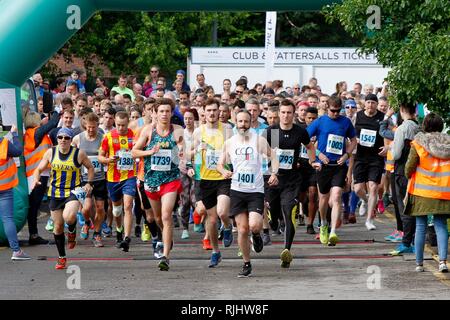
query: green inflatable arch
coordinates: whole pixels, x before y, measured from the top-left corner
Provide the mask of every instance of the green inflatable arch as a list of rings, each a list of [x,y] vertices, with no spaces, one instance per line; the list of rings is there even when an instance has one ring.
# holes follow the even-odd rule
[[[291,11],[309,10],[314,11],[319,10],[324,6],[338,1],[324,0],[190,0],[167,0],[159,2],[148,0],[43,0],[0,0],[0,89],[14,89],[16,96],[17,124],[18,128],[22,128],[22,121],[20,107],[20,88],[28,78],[46,62],[49,58],[63,46],[66,41],[98,11],[166,11],[170,12],[185,11]],[[14,189],[14,213],[17,229],[21,230],[26,222],[28,203],[27,183],[24,172],[24,162],[22,156],[19,171],[20,185]],[[2,224],[0,220],[0,242],[6,241]]]

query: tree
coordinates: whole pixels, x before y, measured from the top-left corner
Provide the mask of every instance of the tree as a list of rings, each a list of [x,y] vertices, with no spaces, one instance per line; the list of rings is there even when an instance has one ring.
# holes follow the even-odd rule
[[[427,104],[428,109],[441,114],[448,122],[450,113],[450,7],[447,0],[432,0],[428,1],[414,0],[401,0],[392,2],[388,0],[345,0],[340,4],[335,4],[324,9],[328,22],[340,22],[350,35],[361,39],[361,53],[374,53],[383,66],[392,68],[387,77],[391,95],[391,103],[398,106],[399,102],[422,102]],[[374,18],[381,18],[379,28],[370,28]],[[368,7],[376,4],[380,10],[381,16],[376,17],[376,13]]]

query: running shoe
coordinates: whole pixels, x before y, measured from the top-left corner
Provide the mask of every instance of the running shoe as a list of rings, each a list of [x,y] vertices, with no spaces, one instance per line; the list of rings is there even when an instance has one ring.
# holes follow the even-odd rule
[[[404,233],[401,231],[399,231],[396,236],[392,241],[392,242],[397,243],[398,243],[402,242]]]
[[[307,225],[306,233],[309,234],[313,235],[316,234],[315,229],[314,231],[314,227],[311,223],[311,225]]]
[[[66,269],[67,265],[67,260],[68,259],[59,257],[57,261],[57,264],[55,265],[55,269],[59,270],[62,269]]]
[[[362,216],[366,215],[368,210],[368,205],[366,201],[361,200],[361,204],[359,210],[359,215]]]
[[[393,241],[397,235],[399,231],[398,230],[394,230],[391,234],[383,238],[387,241]]]
[[[355,224],[356,222],[356,215],[353,213],[354,214],[350,213],[348,217],[348,222],[351,224]]]
[[[439,264],[439,272],[444,273],[448,273],[448,269],[447,265],[445,261],[441,261]]]
[[[298,226],[305,226],[305,218],[303,214],[300,214],[298,220]]]
[[[415,253],[415,249],[414,246],[406,246],[405,244],[401,243],[394,249],[394,250],[389,253],[390,255],[395,256],[401,255],[405,253]]]
[[[259,233],[257,234],[252,234],[251,241],[253,245],[252,247],[255,252],[258,253],[262,251],[264,246],[263,241],[263,240],[260,234]]]
[[[194,232],[199,233],[204,233],[205,231],[204,225],[201,223],[199,224],[194,224]]]
[[[366,219],[365,225],[367,229],[367,230],[372,231],[372,230],[376,230],[376,226],[373,223],[373,219],[368,219],[367,221]]]
[[[211,256],[211,258],[209,268],[213,268],[217,266],[221,261],[222,257],[220,252],[213,252]]]
[[[100,234],[96,234],[98,235],[95,235],[92,241],[93,241],[94,248],[95,247],[104,247],[104,245],[102,241],[102,238]]]
[[[288,249],[284,249],[280,255],[281,263],[281,267],[284,268],[289,268],[291,263],[293,259],[292,255]]]
[[[189,239],[190,235],[189,236],[189,231],[185,229],[186,230],[183,230],[181,237],[181,239],[186,240],[184,239]]]
[[[390,199],[389,195],[388,193],[384,193],[382,198],[383,204],[385,208],[389,206],[391,202]]]
[[[424,268],[423,265],[417,265],[415,269],[416,272],[424,272]]]
[[[168,259],[164,256],[163,255],[160,259],[158,266],[159,270],[162,271],[168,271],[169,269],[169,259]]]
[[[129,237],[125,237],[125,239],[120,243],[120,247],[122,250],[122,251],[126,252],[130,251],[129,250],[131,239]]]
[[[320,240],[320,234],[316,234],[315,236],[315,240]]]
[[[154,252],[154,256],[156,259],[160,259],[164,256],[163,252],[164,248],[163,242],[159,241],[158,241],[155,247]]]
[[[68,248],[73,250],[76,245],[76,231],[72,232],[74,233],[69,232],[67,233],[68,243]]]
[[[86,224],[84,224],[81,229],[80,234],[80,238],[83,240],[87,240],[89,236],[89,226]]]
[[[378,200],[378,202],[377,209],[378,213],[383,214],[385,211],[385,207],[382,199]]]
[[[49,232],[53,232],[54,226],[54,220],[53,222],[52,218],[49,218],[47,221],[47,223],[45,227],[45,229]]]
[[[321,226],[320,229],[320,241],[323,245],[327,245],[328,244],[329,236],[328,231],[328,227],[327,225],[325,226]]]
[[[193,214],[193,221],[195,225],[197,225],[201,223],[201,216],[198,212],[197,214],[197,211],[194,211]]]
[[[102,231],[101,231],[103,236],[106,237],[111,237],[112,233],[112,231],[111,227],[110,227],[105,223],[107,222],[103,222],[102,225]]]
[[[252,273],[252,267],[250,262],[243,264],[242,271],[238,273],[238,278],[246,278],[251,277]]]
[[[11,260],[16,261],[32,260],[31,259],[31,257],[24,252],[24,251],[20,249],[19,251],[13,252],[11,259]]]
[[[230,229],[223,229],[223,241],[224,247],[230,247],[233,241],[232,227],[228,228]]]
[[[121,248],[121,244],[123,240],[123,226],[121,229],[117,229],[116,227],[116,246],[117,248]]]
[[[44,245],[49,243],[49,241],[45,239],[44,239],[38,235],[36,236],[30,236],[28,244],[31,245]]]
[[[328,246],[335,246],[339,241],[339,239],[336,233],[330,233],[328,244]]]
[[[203,249],[206,250],[211,250],[214,248],[211,245],[210,240],[208,239],[204,239],[202,240],[203,244]]]
[[[263,241],[263,245],[266,246],[270,245],[272,244],[271,239],[269,234],[263,233],[262,237]]]
[[[148,225],[145,223],[144,222],[143,228],[140,234],[141,239],[143,242],[147,242],[151,240],[151,234]]]
[[[141,235],[142,231],[140,226],[138,225],[136,225],[135,228],[135,237],[137,238],[141,237]],[[144,225],[145,227],[145,222]]]
[[[224,237],[224,227],[222,224],[219,229],[217,230],[219,230],[218,239],[220,241],[222,241]]]

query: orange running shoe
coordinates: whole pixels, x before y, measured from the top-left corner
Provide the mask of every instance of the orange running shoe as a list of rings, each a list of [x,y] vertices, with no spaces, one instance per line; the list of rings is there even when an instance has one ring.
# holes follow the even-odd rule
[[[75,247],[76,243],[76,232],[71,233],[69,232],[67,233],[68,243],[68,247],[69,249],[73,249]]]
[[[56,270],[62,269],[66,269],[67,261],[67,259],[65,258],[58,258],[57,263],[55,267]]]
[[[201,215],[196,211],[194,211],[193,214],[193,218],[194,224],[198,225],[199,224],[201,223]]]
[[[211,245],[210,240],[208,239],[203,239],[203,249],[206,250],[211,250],[214,248]]]

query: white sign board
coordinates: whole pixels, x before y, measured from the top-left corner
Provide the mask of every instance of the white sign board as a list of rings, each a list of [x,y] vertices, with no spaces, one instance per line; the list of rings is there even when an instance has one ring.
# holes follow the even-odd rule
[[[17,117],[16,104],[15,89],[0,89],[0,115],[2,120],[2,124],[5,126],[17,125]]]
[[[274,61],[276,65],[287,65],[292,64],[299,65],[378,65],[377,59],[373,54],[367,55],[358,53],[356,48],[275,48]],[[199,48],[193,47],[191,50],[191,64],[234,64],[238,63],[245,64],[264,64],[266,59],[265,48]]]

